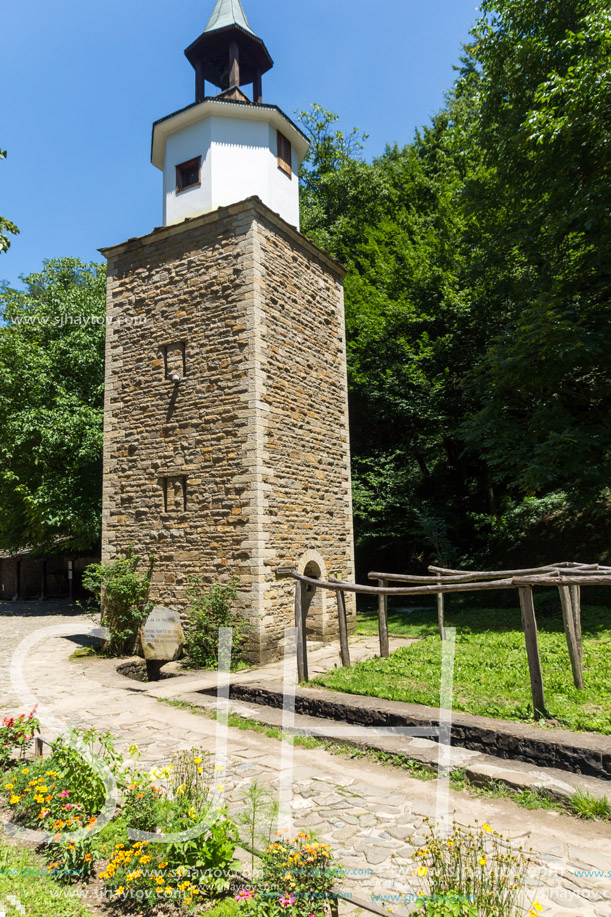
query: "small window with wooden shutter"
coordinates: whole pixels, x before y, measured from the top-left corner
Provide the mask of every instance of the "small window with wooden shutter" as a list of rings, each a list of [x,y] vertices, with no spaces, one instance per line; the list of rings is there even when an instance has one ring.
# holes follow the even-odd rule
[[[176,192],[179,193],[201,185],[201,156],[176,166]]]
[[[292,179],[292,149],[290,141],[279,130],[277,133],[277,154],[278,168],[285,173],[288,177]]]

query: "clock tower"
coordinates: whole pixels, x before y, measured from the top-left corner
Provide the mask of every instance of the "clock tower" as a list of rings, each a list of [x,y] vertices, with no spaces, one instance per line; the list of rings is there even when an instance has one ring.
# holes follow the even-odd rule
[[[277,106],[262,103],[262,75],[274,65],[265,45],[252,31],[239,0],[218,0],[204,32],[186,49],[185,54],[195,71],[195,102],[157,121],[153,126],[152,162],[163,174],[163,223],[167,225],[231,204],[255,195],[292,225],[299,228],[298,170],[310,144],[298,127]],[[206,80],[221,90],[218,94],[206,96]],[[252,101],[241,89],[252,83]]]
[[[276,656],[293,614],[293,581],[277,575],[277,567],[292,567],[316,577],[354,576],[343,288],[344,268],[299,232],[298,169],[308,149],[308,138],[277,106],[263,102],[262,77],[273,65],[267,47],[250,26],[240,0],[218,0],[204,31],[184,52],[195,73],[195,101],[153,124],[152,163],[163,173],[163,225],[148,234],[102,250],[108,261],[103,527],[103,561],[110,561],[131,547],[139,556],[156,555],[151,600],[188,614],[190,577],[212,584],[237,578],[240,607],[248,622],[248,648],[253,662]],[[337,636],[337,609],[318,589],[309,595],[308,631],[315,639],[328,640]],[[208,96],[207,83],[220,90]]]

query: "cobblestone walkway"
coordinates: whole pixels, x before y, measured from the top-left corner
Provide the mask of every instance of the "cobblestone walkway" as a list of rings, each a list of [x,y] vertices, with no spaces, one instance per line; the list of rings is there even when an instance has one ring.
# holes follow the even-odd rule
[[[293,791],[292,812],[295,829],[313,830],[332,847],[347,870],[345,890],[366,901],[378,894],[396,914],[406,910],[395,900],[399,894],[416,890],[410,855],[424,840],[424,819],[434,815],[438,782],[416,780],[395,768],[295,746],[293,752]],[[83,639],[76,637],[47,637],[32,648],[24,665],[25,681],[38,699],[66,724],[112,730],[122,750],[135,743],[141,747],[148,763],[164,763],[173,752],[191,747],[214,750],[216,727],[214,720],[160,702],[133,683],[114,674],[108,662],[68,661]],[[583,822],[549,810],[528,811],[505,799],[477,798],[451,791],[451,810],[460,824],[486,823],[528,850],[532,848],[541,868],[529,879],[533,898],[538,898],[549,917],[611,917],[611,825]],[[90,628],[89,618],[66,614],[66,609],[51,604],[17,605],[0,602],[0,708],[5,712],[23,708],[10,683],[10,662],[20,641],[42,628],[73,623]],[[278,786],[282,743],[265,735],[229,728],[230,771],[227,789],[230,808],[240,808],[239,800],[254,778],[272,787]]]

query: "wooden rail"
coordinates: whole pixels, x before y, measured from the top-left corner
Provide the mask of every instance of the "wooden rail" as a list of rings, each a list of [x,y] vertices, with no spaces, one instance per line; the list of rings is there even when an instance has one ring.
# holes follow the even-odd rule
[[[511,589],[518,591],[529,666],[533,707],[536,719],[545,713],[545,699],[533,591],[534,586],[552,586],[558,588],[574,684],[579,689],[583,688],[583,651],[581,617],[581,586],[611,585],[611,567],[595,564],[581,564],[573,562],[562,562],[555,564],[516,570],[492,571],[462,571],[429,566],[430,575],[411,575],[371,572],[369,578],[378,582],[378,586],[359,585],[337,579],[325,581],[307,576],[290,567],[277,568],[277,574],[295,579],[295,624],[297,631],[297,657],[298,681],[308,681],[306,623],[306,590],[312,587],[336,592],[342,666],[350,666],[350,656],[345,599],[345,592],[378,597],[378,613],[380,656],[389,657],[388,612],[388,597],[436,595],[438,621],[441,637],[445,637],[444,598],[445,593],[474,592]],[[403,586],[389,586],[390,581],[410,584]]]

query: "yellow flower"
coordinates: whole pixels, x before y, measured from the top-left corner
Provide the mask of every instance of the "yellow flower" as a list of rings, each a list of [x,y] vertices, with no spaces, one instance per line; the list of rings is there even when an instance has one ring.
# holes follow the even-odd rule
[[[123,886],[122,886],[117,889],[117,895],[119,896],[123,895],[123,894],[125,890]]]
[[[487,861],[486,857],[482,857],[484,856],[480,857],[478,861],[481,866],[485,866],[487,862]]]
[[[9,804],[14,805],[20,801],[21,797],[14,794],[9,798]]]
[[[535,901],[532,906],[532,908],[535,913],[539,913],[543,911],[543,908],[539,902],[540,901]]]
[[[12,789],[14,788],[14,784],[12,783],[8,784],[6,784],[4,788],[7,789]]]
[[[223,792],[224,790],[224,785],[222,784],[217,784],[217,788],[219,792]]]
[[[417,873],[418,877],[423,877],[427,875],[428,871],[427,867],[422,866],[418,868]]]
[[[173,892],[173,890],[170,886],[166,887],[165,892],[166,896],[171,896]]]
[[[221,771],[223,770],[223,766],[218,764],[216,766],[215,764],[215,769],[219,771]]]
[[[194,762],[197,766],[198,765],[202,763],[202,759],[198,757],[196,758],[194,758]]]
[[[492,833],[492,830],[490,826],[484,823],[483,825],[482,823],[482,830],[487,833]]]
[[[167,867],[168,863],[166,862],[160,862],[158,866],[159,869],[163,869]]]

